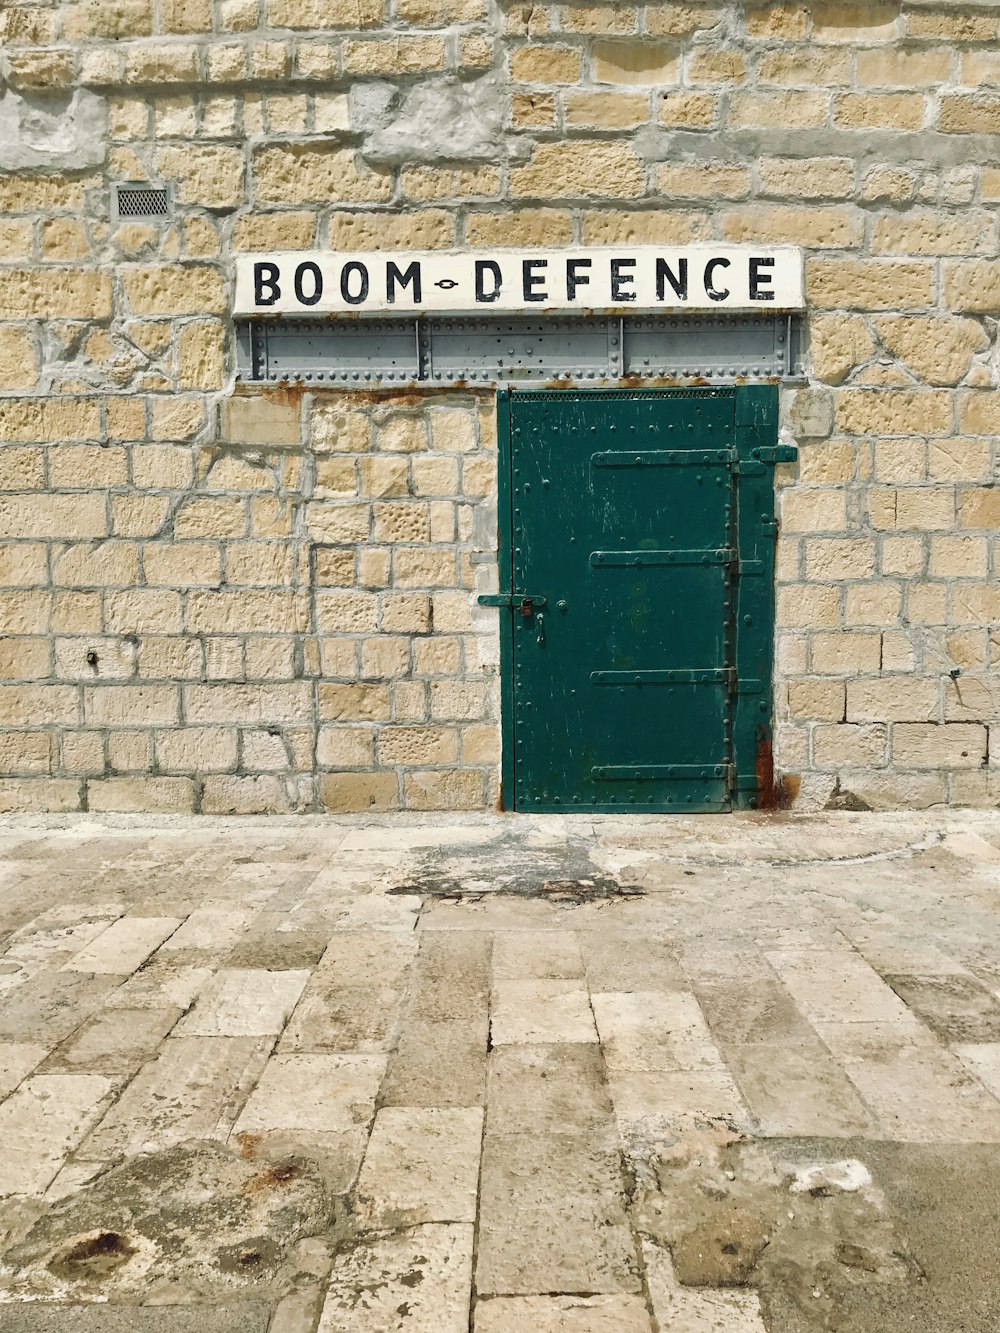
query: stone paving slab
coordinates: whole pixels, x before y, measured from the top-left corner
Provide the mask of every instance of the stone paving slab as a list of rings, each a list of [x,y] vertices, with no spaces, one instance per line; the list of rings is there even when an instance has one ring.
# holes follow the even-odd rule
[[[178,1026],[177,1036],[238,1037],[277,1035],[282,1032],[310,976],[309,970],[274,971],[259,969],[220,969],[200,993],[194,1007]]]
[[[502,1297],[476,1302],[474,1333],[653,1333],[653,1326],[644,1301],[639,1296],[581,1296]]]
[[[129,1154],[161,1149],[190,1138],[226,1138],[233,1119],[265,1069],[270,1042],[257,1038],[168,1038],[156,1059],[146,1064],[84,1144],[80,1154],[85,1160],[106,1160]]]
[[[471,1295],[474,1227],[470,1224],[427,1225],[387,1236],[376,1235],[338,1257],[331,1272],[328,1290],[319,1325],[319,1333],[393,1333],[405,1329],[406,1333],[468,1333]]]
[[[432,1222],[476,1222],[483,1113],[481,1108],[456,1109],[383,1107],[376,1116],[356,1190],[356,1215],[365,1226],[376,1229],[417,1225]]]
[[[0,1195],[30,1195],[42,1193],[57,1173],[65,1157],[78,1145],[109,1099],[114,1087],[110,1079],[95,1075],[52,1075],[31,1076],[0,1104],[0,1143],[4,1144],[0,1164]]]
[[[47,1303],[43,1307],[7,1305],[0,1312],[4,1333],[267,1333],[270,1311],[268,1305],[258,1301],[235,1300],[219,1306],[200,1304],[194,1306],[58,1305]]]
[[[115,922],[89,942],[64,965],[64,970],[95,974],[107,973],[129,975],[143,964],[148,957],[181,925],[180,919],[137,916]]]
[[[1000,930],[1000,815],[949,811],[939,815],[609,819],[593,817],[188,820],[137,816],[0,820],[0,1238],[0,1330],[229,1333],[830,1333],[996,1333],[999,1301],[987,1233],[1000,1187]],[[195,1277],[175,1268],[180,1239],[197,1258]],[[223,1162],[211,1190],[198,1163]],[[35,1254],[34,1278],[17,1266]]]

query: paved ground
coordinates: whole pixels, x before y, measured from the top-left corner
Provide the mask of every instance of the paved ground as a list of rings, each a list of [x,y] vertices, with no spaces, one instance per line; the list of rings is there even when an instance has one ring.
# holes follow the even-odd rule
[[[998,1333],[1000,1186],[1000,814],[879,815],[843,813],[811,817],[296,820],[15,820],[0,822],[0,1328],[5,1333],[756,1333]]]

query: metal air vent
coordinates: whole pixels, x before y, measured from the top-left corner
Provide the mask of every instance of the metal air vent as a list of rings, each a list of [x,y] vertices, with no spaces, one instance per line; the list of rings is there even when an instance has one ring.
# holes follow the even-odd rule
[[[114,215],[116,220],[167,217],[171,215],[171,201],[168,187],[146,182],[133,182],[116,185],[114,192]]]

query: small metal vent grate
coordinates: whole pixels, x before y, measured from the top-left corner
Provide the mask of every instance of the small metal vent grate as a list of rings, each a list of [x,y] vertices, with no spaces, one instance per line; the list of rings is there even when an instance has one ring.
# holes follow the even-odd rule
[[[139,184],[120,185],[116,189],[116,213],[118,218],[136,218],[165,217],[170,215],[170,203],[168,190],[164,187],[143,183]]]

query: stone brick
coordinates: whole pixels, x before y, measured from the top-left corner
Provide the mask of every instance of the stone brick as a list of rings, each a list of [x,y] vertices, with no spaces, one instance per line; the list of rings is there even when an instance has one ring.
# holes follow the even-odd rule
[[[950,310],[973,313],[988,313],[996,310],[1000,302],[1000,261],[981,261],[950,262],[944,265],[944,297]]]
[[[989,471],[989,443],[985,440],[952,437],[946,440],[929,441],[928,454],[928,479],[940,481],[986,481]]]
[[[806,542],[806,571],[809,578],[821,581],[839,579],[868,578],[874,573],[875,559],[875,541],[867,537],[848,538],[817,538]]]
[[[878,129],[915,131],[921,129],[927,115],[926,101],[923,95],[916,93],[845,93],[836,97],[834,104],[834,121],[838,128],[851,130]]]
[[[887,316],[876,320],[876,327],[883,345],[912,369],[919,378],[932,385],[955,385],[967,374],[973,355],[989,346],[989,340],[980,323],[974,320],[947,317],[937,318],[910,316]]]
[[[225,336],[223,326],[215,321],[195,321],[184,326],[180,332],[178,342],[178,388],[210,390],[222,388],[224,379]]]
[[[575,92],[566,94],[565,121],[568,126],[606,129],[632,128],[649,121],[650,115],[648,95],[640,93],[618,94],[603,92]],[[541,126],[549,125],[551,118],[551,113],[548,120],[536,120],[532,123]],[[540,100],[533,97],[533,102]]]
[[[827,680],[796,680],[788,683],[788,702],[790,715],[794,718],[803,718],[813,721],[843,722],[846,696],[846,687],[843,681]]]
[[[939,117],[939,128],[946,133],[966,134],[997,134],[1000,130],[1000,96],[991,92],[979,91],[974,93],[942,94]]]
[[[242,214],[236,221],[233,229],[232,242],[234,251],[293,250],[311,248],[315,242],[317,220],[315,214],[305,211]]]
[[[920,39],[942,39],[961,42],[989,41],[996,37],[997,29],[995,17],[987,13],[975,14],[962,13],[961,9],[949,10],[939,8],[928,11],[911,10],[907,16],[907,26],[910,37]]]
[[[668,128],[691,128],[706,129],[714,127],[718,122],[720,114],[720,100],[717,94],[681,91],[665,93],[660,102],[659,122]]]
[[[560,143],[543,143],[536,145],[529,165],[511,169],[511,194],[550,197],[578,197],[592,195],[616,198],[637,196],[644,191],[644,175],[631,146],[620,140],[594,140],[580,141],[573,154],[567,154]]]
[[[190,145],[182,147],[159,149],[157,160],[160,175],[165,179],[177,182],[177,193],[181,202],[211,209],[233,209],[244,201],[244,156],[241,149],[235,147]]]
[[[429,596],[411,593],[390,593],[385,596],[382,602],[381,620],[383,629],[387,631],[409,632],[419,634],[428,632],[431,625],[431,612]],[[439,623],[437,627],[442,630],[446,627]]]
[[[852,722],[935,722],[940,715],[940,688],[937,680],[923,677],[910,676],[879,679],[860,679],[847,681],[847,721]]]
[[[470,810],[481,809],[486,801],[484,776],[474,769],[451,769],[446,771],[408,772],[403,775],[404,808],[428,810]]]
[[[912,725],[897,723],[892,730],[892,762],[904,768],[929,769],[956,768],[976,768],[985,764],[987,752],[987,732],[985,727],[970,724]]]
[[[935,49],[909,50],[884,47],[860,51],[857,58],[857,77],[859,83],[881,88],[899,88],[910,89],[923,86],[935,88],[952,80],[956,61],[952,52],[945,47]]]
[[[864,217],[860,212],[848,206],[809,207],[750,205],[735,211],[723,213],[721,217],[721,233],[726,240],[739,243],[766,242],[798,244],[805,247],[845,249],[860,246],[864,235]]]
[[[772,196],[813,199],[850,197],[854,189],[855,165],[850,159],[830,157],[798,159],[762,158],[758,165],[762,193]]]
[[[592,81],[596,83],[637,85],[658,87],[678,82],[679,60],[673,46],[646,41],[602,41],[594,43],[591,50],[590,71]]]
[[[966,210],[959,214],[927,209],[912,209],[908,213],[887,215],[876,219],[872,243],[874,253],[918,255],[962,255],[982,253],[988,254],[996,248],[993,216],[985,210]]]
[[[132,314],[189,315],[222,314],[226,308],[221,277],[217,270],[203,265],[175,266],[161,265],[150,268],[125,270],[121,277],[126,299]]]
[[[333,145],[288,144],[265,147],[256,150],[253,161],[257,202],[288,205],[329,202],[375,202],[389,200],[392,188],[392,178],[388,172],[372,169],[363,164],[354,150]]]
[[[843,491],[830,488],[795,488],[784,493],[782,500],[782,527],[785,532],[843,531],[846,526],[845,495]]]
[[[810,5],[792,0],[754,0],[747,5],[746,22],[748,35],[752,38],[800,40],[808,36],[811,22]]]
[[[813,671],[821,675],[855,675],[877,672],[881,669],[881,635],[877,633],[854,633],[815,633],[811,645],[811,662]]]
[[[416,26],[428,28],[440,27],[456,23],[471,23],[483,18],[484,12],[484,0],[447,0],[443,3],[435,3],[431,0],[397,0],[396,12],[401,19]],[[381,19],[381,5],[379,11],[375,23]],[[479,63],[474,60],[467,60],[463,63]]]
[[[47,554],[46,544],[39,542],[15,541],[0,543],[0,587],[25,586],[44,584],[48,582]]]
[[[149,42],[136,42],[129,45],[126,61],[126,77],[131,86],[146,84],[156,87],[164,84],[179,83],[189,84],[197,81],[199,48],[192,44],[172,44]]]
[[[747,197],[750,192],[750,175],[747,167],[719,162],[706,162],[695,164],[671,164],[658,167],[656,179],[658,192],[666,196],[676,198],[715,198],[738,199]]]
[[[558,83],[570,84],[579,82],[581,71],[579,50],[570,47],[551,45],[517,47],[510,53],[510,77],[516,82],[545,84]]]
[[[836,726],[819,726],[814,729],[812,738],[814,766],[818,769],[836,770],[842,767],[883,767],[886,761],[887,729],[884,725],[859,725],[843,724]]]
[[[912,171],[904,167],[879,166],[873,168],[865,174],[862,184],[861,197],[867,201],[879,202],[884,201],[903,202],[912,199],[915,189],[915,177]]]
[[[267,14],[270,27],[308,30],[344,28],[349,30],[377,26],[383,18],[383,0],[299,0],[267,0]]]
[[[952,399],[950,394],[940,391],[860,389],[846,389],[838,391],[836,403],[836,428],[849,434],[942,435],[950,433],[952,428]]]
[[[617,208],[600,211],[587,211],[583,218],[583,237],[586,244],[681,244],[705,239],[709,232],[708,215],[703,212],[647,210],[632,212]]]
[[[390,76],[411,74],[444,68],[444,44],[441,38],[396,36],[381,40],[345,42],[343,58],[345,71],[350,74],[366,74]]]
[[[705,0],[694,0],[690,3],[685,3],[681,0],[654,0],[646,8],[646,27],[649,33],[660,36],[684,37],[715,28],[723,17],[723,10],[716,4],[709,3]]]
[[[994,531],[1000,528],[1000,489],[988,488],[962,491],[959,498],[959,526],[964,529],[983,529],[989,531]]]
[[[75,725],[79,720],[79,704],[77,690],[72,685],[18,684],[0,684],[0,724],[5,726],[26,727],[45,725]]]
[[[810,321],[810,338],[809,347],[814,377],[831,384],[841,384],[854,369],[863,364],[872,356],[875,346],[874,341],[863,318],[855,315],[827,315],[817,314]]]
[[[383,727],[378,734],[377,749],[380,763],[384,765],[402,765],[455,764],[458,756],[458,733],[454,728],[435,726],[419,726],[415,727]]]
[[[286,813],[290,808],[288,793],[282,781],[277,777],[265,775],[242,776],[228,775],[209,775],[204,778],[201,805],[202,813],[228,815]]]
[[[995,391],[965,392],[958,396],[959,429],[970,434],[994,435],[1000,432],[1000,393]]]
[[[367,722],[388,720],[390,715],[390,698],[388,684],[347,684],[321,683],[319,687],[319,716],[324,721]]]
[[[786,46],[761,54],[759,62],[759,79],[762,84],[769,84],[810,88],[843,85],[851,82],[850,56],[848,52],[840,52],[803,46]]]
[[[893,311],[928,308],[931,304],[934,270],[930,263],[869,260],[832,260],[813,258],[807,263],[807,298],[821,309],[855,309],[879,311]]]
[[[830,112],[830,95],[821,92],[800,90],[770,91],[760,92],[739,92],[733,95],[730,104],[730,124],[735,129],[758,128],[814,128],[827,124]]]
[[[839,619],[840,597],[838,589],[814,584],[781,586],[777,590],[777,624],[782,627],[811,627],[836,625]]]
[[[112,310],[111,276],[94,270],[63,268],[47,268],[42,282],[38,271],[0,268],[0,319],[53,318],[108,319]]]
[[[325,773],[320,780],[320,798],[325,809],[332,812],[347,813],[397,809],[399,805],[398,779],[394,773],[367,772]]]
[[[463,727],[460,731],[462,762],[468,765],[481,764],[494,765],[500,762],[500,736],[498,727],[494,724]]]
[[[928,571],[932,576],[954,578],[986,578],[988,566],[988,547],[986,539],[966,536],[941,536],[932,537]]]
[[[102,538],[108,534],[108,523],[104,496],[98,493],[83,493],[71,495],[32,494],[0,496],[0,537],[41,538],[64,540]]]
[[[236,396],[226,400],[223,410],[223,430],[225,439],[239,445],[294,445],[300,443],[300,403],[295,400],[288,401],[278,396],[271,397],[255,394],[251,396]]]
[[[572,218],[570,213],[548,208],[536,208],[509,212],[470,212],[465,221],[466,242],[473,248],[490,248],[498,245],[541,246],[565,244],[572,239]]]

